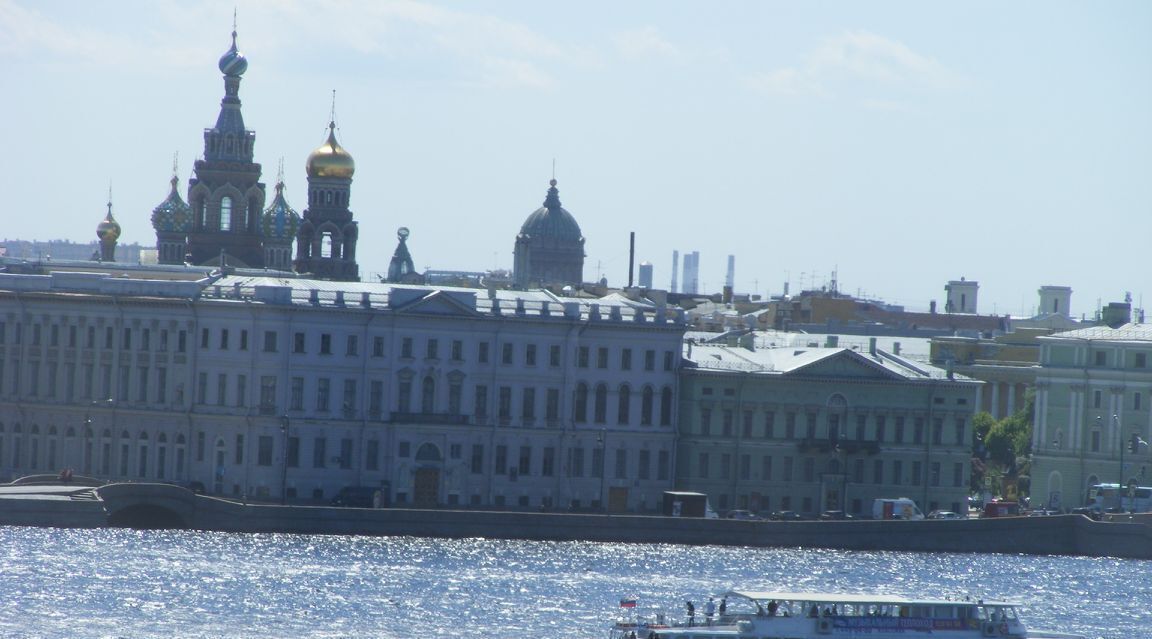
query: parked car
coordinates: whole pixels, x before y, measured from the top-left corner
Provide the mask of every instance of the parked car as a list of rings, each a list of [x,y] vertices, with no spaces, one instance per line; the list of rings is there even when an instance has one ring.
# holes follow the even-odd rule
[[[1101,514],[1099,510],[1094,507],[1088,506],[1083,506],[1072,508],[1070,512],[1073,514],[1081,514],[1095,520],[1101,520]]]
[[[773,512],[770,516],[770,520],[783,521],[791,521],[804,520],[803,516],[796,512],[791,510],[781,510]]]
[[[760,521],[762,518],[747,510],[729,510],[725,516],[725,518],[729,519],[751,521]]]
[[[930,512],[926,519],[948,520],[961,519],[963,518],[959,514],[952,511],[938,510]]]
[[[819,515],[819,519],[824,521],[837,520],[849,520],[855,518],[850,514],[841,510],[826,510]]]

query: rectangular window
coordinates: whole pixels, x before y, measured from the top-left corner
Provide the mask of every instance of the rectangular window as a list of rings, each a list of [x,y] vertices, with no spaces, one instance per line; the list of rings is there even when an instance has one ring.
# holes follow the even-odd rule
[[[775,412],[770,410],[765,413],[764,426],[764,436],[767,440],[775,437],[774,428],[775,416]]]
[[[260,410],[262,414],[275,414],[276,410],[276,376],[262,376],[261,381]]]
[[[932,441],[933,445],[943,445],[943,424],[944,420],[941,418],[934,418],[933,423],[933,437]]]
[[[768,455],[762,456],[761,469],[761,480],[766,481],[771,481],[772,477],[772,457]]]
[[[366,442],[365,451],[365,464],[366,470],[373,471],[379,470],[379,441],[375,439],[371,439]]]
[[[342,438],[341,441],[339,464],[341,469],[349,469],[352,467],[353,455],[353,440],[350,438]]]
[[[632,348],[624,348],[621,352],[621,369],[626,371],[631,370],[632,364]]]
[[[697,477],[701,479],[709,479],[709,453],[701,453],[698,455],[697,472]]]
[[[218,375],[216,404],[223,407],[226,403],[226,395],[227,375],[222,373]]]
[[[501,386],[498,391],[498,417],[502,420],[509,420],[511,417],[511,387],[507,386]]]
[[[873,484],[882,484],[884,477],[884,464],[883,460],[873,460]]]
[[[901,460],[895,460],[892,464],[892,484],[897,485],[901,485],[903,482],[903,464]]]
[[[1098,409],[1102,407],[1102,390],[1093,390],[1093,407]]]
[[[617,479],[627,479],[627,451],[624,449],[617,449],[615,452],[615,472],[614,477]]]
[[[921,445],[925,443],[925,427],[924,418],[918,417],[914,419],[914,428],[913,443],[917,445]]]
[[[953,463],[953,479],[952,483],[953,487],[960,487],[964,485],[964,471],[965,463]]]
[[[589,347],[585,346],[580,346],[577,350],[577,368],[587,368],[589,364]]]
[[[403,337],[401,343],[401,349],[400,358],[412,358],[413,341],[411,337]]]
[[[541,475],[547,477],[552,477],[555,473],[555,459],[556,449],[553,447],[545,447],[543,451]]]
[[[487,400],[488,398],[486,385],[478,385],[475,387],[474,406],[474,414],[476,417],[481,419],[487,417]]]
[[[343,396],[342,407],[345,419],[350,419],[355,417],[357,401],[357,380],[349,378],[345,378],[343,385]]]
[[[525,364],[528,366],[535,366],[537,357],[537,346],[534,344],[527,344],[525,348]]]
[[[207,404],[207,394],[208,374],[205,372],[199,372],[197,378],[197,390],[196,401],[200,404]]]
[[[595,477],[603,477],[605,469],[604,448],[602,446],[592,449],[591,471],[590,476]]]
[[[711,409],[703,408],[700,412],[700,434],[703,436],[709,436],[711,429]]]
[[[373,418],[379,418],[382,413],[383,399],[383,382],[380,380],[371,380],[370,385],[369,410],[370,414]]]
[[[958,417],[954,419],[954,443],[957,445],[962,446],[967,443],[966,429],[966,419],[962,417]]]
[[[1146,368],[1147,364],[1147,357],[1145,353],[1134,353],[1134,368]]]
[[[505,365],[510,365],[513,363],[514,353],[513,343],[504,343],[501,348],[501,363]]]
[[[317,381],[316,411],[325,411],[329,410],[330,402],[330,378],[319,378]]]
[[[886,417],[881,415],[875,418],[875,436],[876,441],[882,443],[886,441]]]
[[[203,328],[201,332],[201,343],[200,345],[201,349],[207,349],[209,346],[209,342],[210,334],[208,328]],[[107,344],[106,348],[110,347]]]
[[[1096,366],[1106,366],[1106,353],[1102,351],[1098,351],[1094,353]]]
[[[257,466],[271,466],[273,457],[273,436],[262,435],[258,437],[258,447]]]
[[[240,341],[239,350],[244,351],[248,351],[248,330],[242,329],[240,333]]]
[[[654,371],[655,367],[655,350],[646,350],[644,358],[644,371]]]
[[[358,335],[348,335],[346,339],[346,356],[353,357],[358,356]]]
[[[522,394],[522,411],[521,418],[527,423],[535,418],[535,388],[528,387],[523,389]]]
[[[495,458],[494,462],[495,466],[494,472],[498,475],[506,475],[508,470],[507,457],[507,446],[502,444],[496,446],[495,453]]]
[[[743,454],[740,456],[739,477],[740,480],[749,480],[751,477],[750,469],[751,463],[751,456],[747,454]]]
[[[454,361],[462,361],[462,356],[463,344],[462,340],[453,340],[451,343],[451,359]]]
[[[489,362],[489,342],[478,342],[478,349],[477,358],[479,363],[483,363],[485,364]]]
[[[438,339],[428,339],[426,343],[426,359],[439,359],[438,350]]]
[[[373,348],[372,357],[384,357],[384,346],[385,342],[383,336],[374,336],[373,339]]]
[[[546,398],[546,420],[553,422],[559,420],[559,410],[560,390],[556,388],[548,388]]]
[[[753,424],[753,420],[754,414],[752,410],[746,410],[743,412],[742,429],[742,436],[745,438],[752,438]]]
[[[899,416],[895,418],[893,443],[900,444],[904,443],[905,425],[905,417]]]
[[[579,478],[584,476],[584,470],[585,448],[573,448],[569,450],[571,454],[570,459],[570,475],[575,478]]]
[[[228,350],[229,346],[229,329],[222,329],[220,333],[220,350]]]
[[[930,481],[930,486],[937,487],[941,485],[941,466],[940,462],[931,462],[930,470],[931,474]]]
[[[239,466],[244,464],[245,438],[243,434],[237,434],[235,440],[234,463]]]
[[[277,342],[277,333],[274,331],[264,331],[263,343],[264,341],[263,352],[274,353],[278,351]]]
[[[651,452],[646,449],[641,449],[638,454],[638,460],[637,475],[639,480],[649,480],[650,476]]]
[[[1133,403],[1132,401],[1133,410],[1137,411],[1141,410],[1142,406],[1142,398],[1140,392],[1135,392],[1133,395]]]
[[[300,438],[297,436],[289,436],[287,442],[286,459],[286,463],[289,468],[299,468],[300,450]]]
[[[790,440],[795,439],[796,429],[796,413],[792,412],[787,412],[785,415],[785,438]]]
[[[668,451],[662,450],[658,452],[657,469],[657,480],[668,480],[670,475],[670,455]]]
[[[484,470],[484,446],[481,444],[473,444],[471,447],[471,455],[470,470],[472,474],[483,474]]]
[[[561,347],[558,345],[551,345],[549,348],[549,365],[552,367],[559,367],[561,364]]]
[[[914,461],[912,464],[910,484],[914,486],[918,486],[922,484],[922,462],[918,461]]]
[[[322,355],[328,355],[332,354],[332,336],[328,333],[322,333],[320,336],[320,342],[319,353]]]
[[[731,437],[733,434],[733,424],[734,418],[733,411],[729,409],[724,409],[722,412],[722,432],[724,437]]]
[[[313,442],[313,468],[326,468],[326,439],[322,437],[316,437]]]
[[[602,369],[606,369],[608,366],[608,347],[599,347],[597,351],[597,368]]]
[[[664,364],[663,366],[665,371],[673,371],[675,362],[675,353],[672,351],[666,351],[664,354]]]
[[[290,410],[303,410],[304,384],[304,377],[291,377],[290,402]]]

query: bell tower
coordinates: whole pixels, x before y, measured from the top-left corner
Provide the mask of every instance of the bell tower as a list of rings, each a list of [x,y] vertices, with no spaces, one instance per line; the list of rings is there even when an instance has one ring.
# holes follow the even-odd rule
[[[358,237],[358,226],[349,207],[351,181],[356,168],[352,156],[335,139],[334,107],[327,140],[309,155],[306,166],[308,183],[308,207],[304,212],[297,240],[296,272],[322,279],[345,281],[359,281],[358,265],[356,261],[356,245]]]

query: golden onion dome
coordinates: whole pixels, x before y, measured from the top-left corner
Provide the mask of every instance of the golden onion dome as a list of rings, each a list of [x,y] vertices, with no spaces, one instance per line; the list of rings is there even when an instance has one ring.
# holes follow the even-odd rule
[[[101,241],[110,242],[115,242],[119,237],[121,233],[121,227],[114,218],[112,212],[112,205],[110,201],[108,204],[108,211],[103,221],[97,227],[96,232],[97,236]]]
[[[338,144],[335,137],[335,124],[331,121],[329,135],[327,141],[309,155],[306,166],[307,177],[351,178],[355,170],[355,164],[351,154]]]

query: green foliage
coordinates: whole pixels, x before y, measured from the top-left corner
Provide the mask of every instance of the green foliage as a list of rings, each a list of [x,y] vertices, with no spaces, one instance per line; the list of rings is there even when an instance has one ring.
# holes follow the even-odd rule
[[[1030,389],[1026,395],[1024,406],[1013,414],[998,421],[986,412],[977,413],[972,420],[974,436],[972,474],[971,484],[974,490],[980,490],[986,475],[994,478],[997,485],[1001,477],[1020,478],[1019,486],[1022,492],[1027,492],[1031,450],[1032,428],[1034,413],[1034,392]]]

